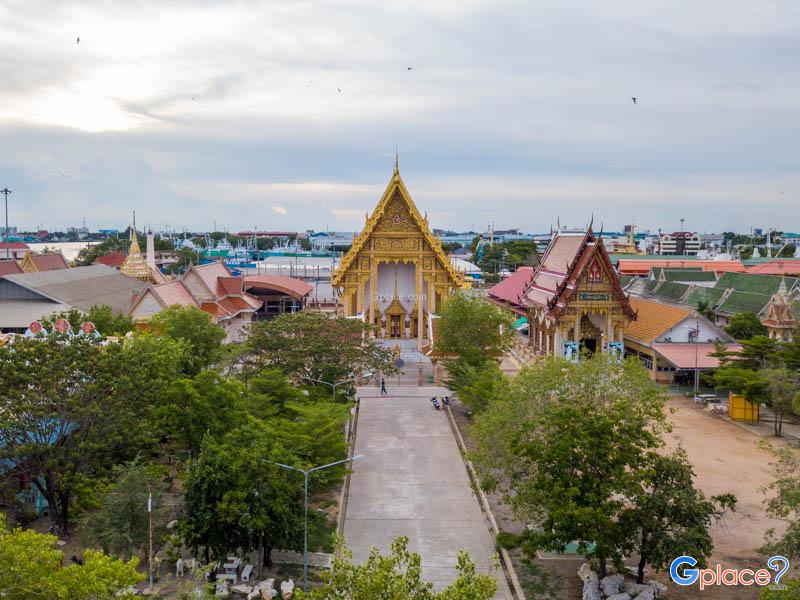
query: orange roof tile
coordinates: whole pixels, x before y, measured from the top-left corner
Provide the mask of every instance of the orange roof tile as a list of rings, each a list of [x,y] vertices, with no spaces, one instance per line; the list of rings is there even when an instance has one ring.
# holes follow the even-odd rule
[[[0,277],[6,275],[22,273],[22,269],[19,267],[18,263],[14,260],[10,260],[0,259]]]
[[[38,254],[31,254],[30,259],[35,265],[38,271],[49,271],[70,268],[64,257],[59,251],[54,253]]]
[[[121,267],[127,257],[126,253],[116,251],[99,257],[95,260],[95,264],[102,264],[116,268]]]
[[[681,307],[639,298],[631,297],[629,301],[632,309],[637,312],[637,319],[628,323],[625,328],[624,333],[625,337],[648,345],[682,321],[693,314],[692,310]]]
[[[245,277],[245,290],[255,289],[260,287],[279,291],[299,299],[309,295],[315,289],[310,284],[298,279],[286,276],[274,275],[249,275]]]
[[[685,268],[690,267],[718,273],[727,272],[745,272],[745,265],[739,261],[715,261],[705,260],[665,259],[619,259],[618,264],[618,269],[621,275],[648,275],[653,267],[670,268]]]

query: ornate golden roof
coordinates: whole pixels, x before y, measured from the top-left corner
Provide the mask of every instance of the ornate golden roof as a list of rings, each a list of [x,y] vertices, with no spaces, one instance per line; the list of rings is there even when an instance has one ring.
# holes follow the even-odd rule
[[[351,247],[332,276],[331,283],[334,287],[341,287],[344,275],[353,264],[361,250],[367,247],[368,241],[374,232],[388,231],[421,234],[450,280],[451,285],[458,287],[463,284],[463,275],[454,268],[444,251],[439,240],[430,230],[427,219],[420,214],[400,176],[396,163],[394,173],[384,193],[372,214],[367,214],[364,228],[355,238]],[[410,222],[404,218],[406,214],[410,217]],[[409,248],[409,253],[415,253]]]
[[[132,277],[145,281],[151,281],[151,276],[150,269],[147,264],[145,259],[142,254],[139,246],[135,226],[131,229],[131,242],[127,256],[120,269],[121,272]]]

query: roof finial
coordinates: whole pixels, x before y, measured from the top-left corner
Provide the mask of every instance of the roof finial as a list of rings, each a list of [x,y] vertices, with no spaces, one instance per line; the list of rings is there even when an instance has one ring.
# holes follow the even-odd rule
[[[557,219],[557,226],[556,231],[559,232],[560,232],[561,227],[560,224],[560,216],[558,216]]]
[[[593,214],[592,212],[590,222],[588,227],[588,231],[590,232],[592,231],[593,221]]]
[[[130,239],[133,240],[137,238],[136,229],[135,210],[133,210],[133,219],[131,232]]]
[[[396,147],[395,158],[394,175],[399,175],[399,153],[397,145]]]

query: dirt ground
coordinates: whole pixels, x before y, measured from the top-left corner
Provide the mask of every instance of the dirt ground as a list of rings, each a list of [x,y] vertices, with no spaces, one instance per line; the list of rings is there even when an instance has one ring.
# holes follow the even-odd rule
[[[782,522],[767,518],[763,503],[765,496],[760,490],[774,479],[770,466],[772,458],[768,452],[758,447],[759,441],[765,439],[773,444],[781,444],[773,438],[762,438],[720,417],[712,415],[685,398],[676,397],[669,400],[668,407],[672,412],[668,416],[674,430],[666,436],[670,449],[680,445],[685,449],[696,473],[695,484],[708,496],[729,492],[735,494],[737,501],[736,511],[728,515],[712,531],[716,548],[710,562],[735,567],[759,564],[764,560],[754,550],[764,543],[764,531],[773,527],[780,533],[784,527]]]
[[[668,417],[673,431],[665,436],[668,451],[680,445],[685,449],[696,473],[696,485],[708,496],[731,492],[737,497],[737,509],[711,528],[716,549],[708,562],[713,565],[719,563],[725,567],[763,567],[765,559],[755,551],[762,544],[765,530],[773,526],[779,533],[784,526],[781,522],[767,518],[763,503],[765,496],[760,490],[773,480],[770,454],[757,446],[762,437],[720,417],[709,414],[700,406],[683,397],[672,397],[668,403]],[[534,568],[538,575],[533,578],[518,552],[512,552],[515,564],[523,583],[533,583],[544,575],[548,584],[546,588],[557,590],[553,597],[568,600],[581,598],[579,580],[575,574],[582,561],[573,559],[536,560]],[[655,578],[669,585],[669,597],[678,600],[701,598],[709,600],[756,600],[759,594],[758,588],[719,588],[700,591],[694,586],[688,589],[674,586],[663,573]],[[522,528],[498,498],[488,496],[501,530],[518,533]],[[454,404],[454,415],[469,447],[469,420],[460,404]],[[547,598],[530,589],[529,598]],[[770,443],[781,444],[773,438],[766,438]],[[508,364],[508,370],[513,371],[514,364]]]

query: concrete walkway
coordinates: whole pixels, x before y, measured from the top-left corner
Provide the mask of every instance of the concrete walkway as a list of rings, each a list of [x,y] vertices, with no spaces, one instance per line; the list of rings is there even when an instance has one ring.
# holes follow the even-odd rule
[[[408,537],[410,549],[421,554],[424,577],[434,583],[436,589],[442,589],[456,577],[455,567],[459,549],[467,550],[480,572],[491,573],[498,581],[498,599],[511,600],[511,595],[499,565],[495,561],[494,542],[475,496],[445,412],[435,410],[429,401],[433,395],[442,396],[447,392],[442,388],[389,387],[390,397],[380,397],[374,387],[358,388],[361,404],[357,432],[355,453],[364,455],[365,459],[354,463],[344,530],[345,539],[355,561],[362,562],[367,558],[371,547],[376,545],[383,553],[388,550],[393,539],[401,535]]]

